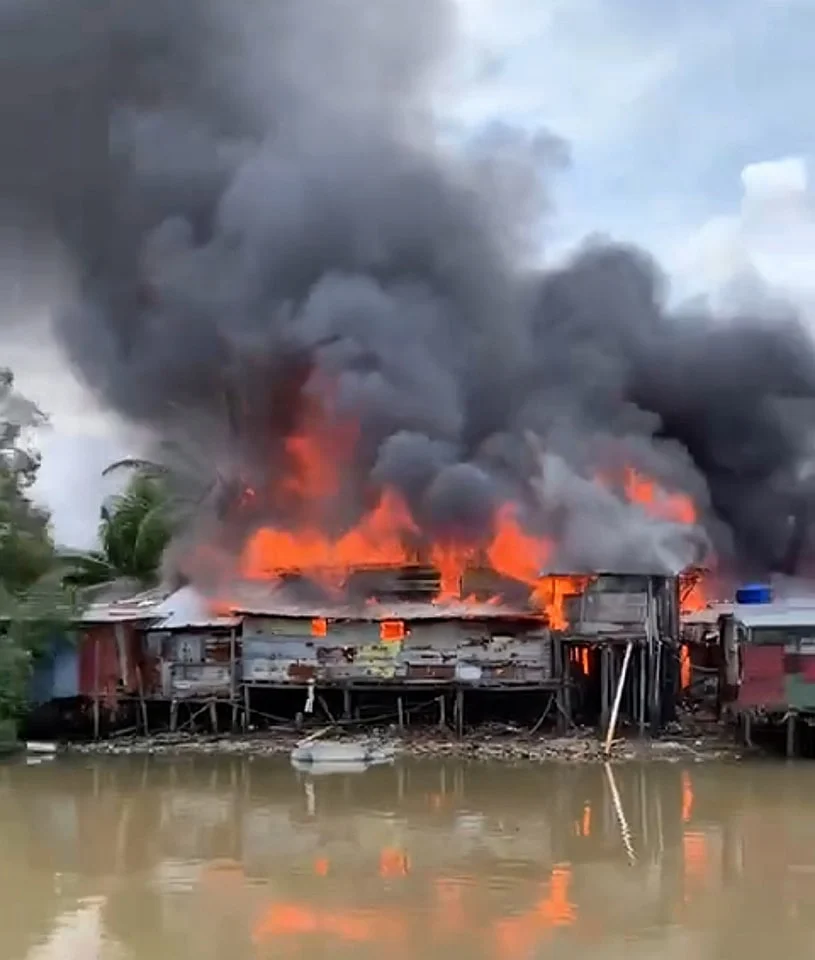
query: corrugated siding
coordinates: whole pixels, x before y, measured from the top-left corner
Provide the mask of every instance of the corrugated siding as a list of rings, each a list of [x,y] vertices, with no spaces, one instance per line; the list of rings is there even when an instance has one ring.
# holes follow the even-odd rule
[[[243,677],[245,682],[283,683],[294,682],[295,675],[306,680],[317,674],[317,649],[314,641],[295,637],[244,636],[242,646]]]
[[[606,631],[616,629],[622,630],[644,624],[648,610],[648,593],[632,592],[600,592],[594,593],[589,590],[582,601],[580,630],[587,632]]]
[[[248,683],[302,683],[312,679],[322,683],[360,681],[453,681],[480,683],[541,683],[552,679],[551,641],[547,632],[534,632],[516,636],[506,633],[492,634],[500,626],[468,621],[430,621],[408,624],[404,640],[382,641],[379,623],[329,623],[324,637],[308,636],[296,636],[282,633],[283,624],[275,623],[276,633],[261,634],[259,625],[254,625],[254,633],[244,634],[242,644],[243,678]]]
[[[783,707],[786,702],[784,653],[784,647],[780,645],[768,646],[759,646],[746,644],[741,647],[742,665],[742,681],[739,689],[738,704],[745,707]]]
[[[130,623],[94,625],[80,631],[78,646],[79,672],[79,691],[82,696],[93,697],[96,689],[104,699],[115,700],[119,692],[133,693],[137,691],[136,666],[141,663],[141,645],[139,635],[134,624]],[[125,662],[120,663],[120,651],[116,635],[117,628],[121,632]],[[98,647],[98,689],[95,682]]]
[[[232,688],[232,678],[229,664],[211,663],[174,663],[171,668],[170,675],[170,691],[172,696],[180,698],[207,695],[228,696]]]

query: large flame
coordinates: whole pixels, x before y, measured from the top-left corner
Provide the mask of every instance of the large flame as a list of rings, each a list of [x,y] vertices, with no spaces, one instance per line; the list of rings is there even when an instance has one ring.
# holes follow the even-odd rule
[[[499,577],[528,586],[531,604],[557,629],[566,628],[565,602],[568,596],[583,593],[589,578],[544,574],[556,555],[556,544],[547,537],[533,534],[524,528],[521,503],[507,502],[495,509],[490,536],[480,542],[430,540],[397,490],[387,487],[381,490],[375,504],[353,525],[333,535],[326,521],[340,492],[348,463],[352,460],[358,436],[356,425],[329,421],[320,406],[309,404],[304,418],[284,443],[285,472],[270,491],[275,505],[285,507],[286,524],[260,526],[248,539],[241,555],[240,574],[250,580],[276,581],[290,573],[303,574],[339,596],[352,571],[362,568],[396,568],[419,562],[433,564],[441,579],[435,603],[465,603],[474,598],[464,595],[462,585],[468,570],[484,566]],[[632,467],[626,467],[614,488],[654,518],[692,525],[698,515],[691,499],[683,493],[667,491]],[[490,599],[500,603],[500,595]]]

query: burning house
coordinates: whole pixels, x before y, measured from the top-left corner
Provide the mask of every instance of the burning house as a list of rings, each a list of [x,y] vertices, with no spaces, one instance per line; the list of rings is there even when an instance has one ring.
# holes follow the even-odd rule
[[[256,703],[274,704],[274,693],[301,689],[300,710],[331,715],[329,699],[346,719],[364,716],[366,704],[373,703],[404,725],[408,711],[404,705],[432,698],[440,721],[462,731],[465,725],[465,701],[477,701],[480,715],[499,702],[505,718],[516,717],[533,703],[534,718],[549,716],[566,728],[576,717],[607,723],[616,685],[622,684],[622,715],[640,725],[659,727],[665,717],[664,695],[675,686],[678,642],[678,578],[649,576],[542,576],[531,591],[518,582],[503,585],[516,595],[512,604],[493,592],[487,598],[474,594],[451,600],[439,571],[426,566],[356,569],[353,574],[354,590],[344,603],[295,600],[286,587],[245,586],[231,608],[242,617],[242,677],[248,714]],[[628,647],[635,650],[636,668],[623,677],[621,665]],[[496,578],[479,569],[472,578],[494,590]],[[366,583],[366,595],[360,595],[360,582]]]

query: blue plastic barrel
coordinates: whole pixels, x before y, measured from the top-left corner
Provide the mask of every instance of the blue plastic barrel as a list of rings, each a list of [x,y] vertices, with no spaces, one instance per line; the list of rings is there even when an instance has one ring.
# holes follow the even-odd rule
[[[735,598],[737,603],[742,605],[755,604],[768,604],[772,602],[772,591],[770,585],[754,584],[742,587],[736,590]]]

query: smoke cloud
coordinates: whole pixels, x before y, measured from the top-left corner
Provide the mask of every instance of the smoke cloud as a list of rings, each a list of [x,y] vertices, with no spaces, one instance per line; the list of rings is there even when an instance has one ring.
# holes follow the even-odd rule
[[[452,0],[174,0],[0,0],[0,202],[4,216],[33,234],[56,235],[79,275],[79,296],[53,319],[59,339],[76,370],[106,405],[151,433],[194,495],[208,495],[198,520],[209,537],[217,516],[222,534],[236,545],[259,516],[233,509],[244,488],[265,489],[287,465],[284,438],[322,417],[326,438],[350,420],[358,430],[330,523],[348,523],[386,483],[401,489],[424,528],[441,534],[482,536],[498,503],[515,500],[529,529],[555,537],[558,569],[676,570],[713,549],[721,561],[758,574],[783,564],[792,520],[813,496],[808,473],[815,367],[813,344],[795,319],[670,314],[659,268],[641,251],[593,240],[562,269],[540,272],[531,265],[545,200],[546,171],[563,161],[563,146],[548,133],[529,135],[496,125],[467,143],[451,144],[432,110],[456,36]],[[696,527],[648,517],[602,480],[626,466],[641,470],[666,489],[692,495],[701,516]]]

